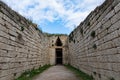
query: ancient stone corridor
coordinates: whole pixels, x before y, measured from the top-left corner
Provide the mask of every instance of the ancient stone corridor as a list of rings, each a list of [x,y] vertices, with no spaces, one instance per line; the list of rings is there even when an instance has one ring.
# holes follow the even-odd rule
[[[78,25],[69,35],[59,35],[55,34],[53,35],[42,32],[37,26],[37,24],[33,23],[29,20],[22,16],[18,13],[11,9],[11,8],[1,1],[0,2],[0,80],[14,80],[24,73],[24,72],[36,69],[45,65],[68,64],[87,74],[91,76],[96,80],[120,80],[120,0],[105,0],[105,2],[90,13],[85,20]],[[62,66],[54,66],[44,72],[40,75],[35,78],[34,80],[79,80],[73,73]],[[53,76],[55,77],[50,77]]]
[[[54,66],[50,68],[41,74],[35,77],[33,80],[81,80],[81,79],[77,77],[74,73],[63,66],[61,65],[56,65],[58,66]]]

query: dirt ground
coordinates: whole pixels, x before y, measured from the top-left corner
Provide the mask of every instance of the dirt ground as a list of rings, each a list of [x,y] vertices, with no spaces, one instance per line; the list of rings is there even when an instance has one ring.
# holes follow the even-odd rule
[[[32,79],[35,80],[80,80],[80,78],[79,78],[71,71],[65,67],[61,65],[59,65],[51,67],[39,75]]]

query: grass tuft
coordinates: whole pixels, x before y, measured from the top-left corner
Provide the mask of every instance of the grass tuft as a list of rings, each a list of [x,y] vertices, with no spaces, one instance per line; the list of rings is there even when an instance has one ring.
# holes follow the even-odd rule
[[[97,45],[95,43],[93,46],[94,49],[97,49]]]
[[[115,80],[112,76],[110,79],[111,80]]]
[[[75,68],[70,65],[65,65],[66,67],[72,71],[79,77],[83,80],[94,80],[93,76],[89,76],[89,75],[83,72],[78,69]]]
[[[21,31],[24,31],[24,26],[22,24],[21,29]]]
[[[25,71],[21,76],[14,80],[32,80],[32,78],[38,74],[42,73],[42,72],[50,67],[50,65],[46,65],[42,67],[40,67],[37,69],[33,69],[30,71]]]

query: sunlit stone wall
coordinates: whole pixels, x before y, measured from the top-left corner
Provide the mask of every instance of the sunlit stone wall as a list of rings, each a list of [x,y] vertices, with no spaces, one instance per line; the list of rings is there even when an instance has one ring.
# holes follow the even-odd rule
[[[49,64],[48,44],[48,39],[46,35],[44,35],[41,31],[40,32],[36,26],[36,24],[34,24],[30,21],[26,19],[11,9],[6,5],[0,1],[0,80],[13,80],[17,77],[21,75],[20,74],[27,70],[30,70],[34,68],[37,68],[46,64]]]
[[[69,63],[73,66],[83,71],[88,74],[93,76],[95,79],[96,80],[120,80],[120,0],[106,0],[102,5],[97,7],[94,11],[92,11],[84,21],[69,35],[69,44],[68,42],[69,50]]]

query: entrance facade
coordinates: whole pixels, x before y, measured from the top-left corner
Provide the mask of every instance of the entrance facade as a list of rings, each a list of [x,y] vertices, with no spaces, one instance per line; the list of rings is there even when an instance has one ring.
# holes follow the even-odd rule
[[[49,49],[50,63],[51,65],[64,64],[67,62],[67,55],[66,57],[67,53],[67,49],[68,47],[66,45],[67,36],[54,36],[50,37],[49,41],[50,39],[49,44]]]
[[[56,48],[56,64],[63,64],[63,57],[62,48]]]

